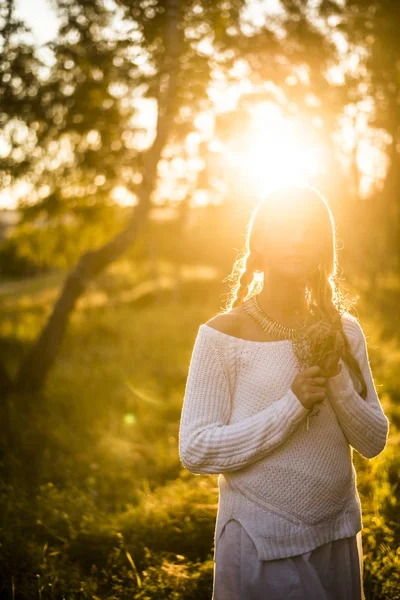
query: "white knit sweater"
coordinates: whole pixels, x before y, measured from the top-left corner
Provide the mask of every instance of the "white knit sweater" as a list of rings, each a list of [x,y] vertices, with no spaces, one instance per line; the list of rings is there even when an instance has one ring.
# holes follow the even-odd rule
[[[362,529],[361,505],[356,485],[356,474],[352,460],[352,447],[367,459],[376,456],[385,448],[389,425],[378,398],[370,367],[365,336],[357,320],[347,312],[342,317],[345,334],[362,370],[368,389],[366,401],[359,394],[359,382],[340,358],[341,372],[328,380],[328,399],[319,405],[319,415],[310,415],[309,430],[305,430],[308,412],[291,389],[293,379],[300,369],[290,340],[264,342],[245,340],[220,332],[206,324],[200,325],[192,352],[186,385],[179,430],[179,451],[182,464],[193,474],[218,474],[219,500],[214,542],[214,556],[219,537],[227,520],[236,518],[254,541],[260,560],[269,560],[301,554],[329,541],[352,536]]]

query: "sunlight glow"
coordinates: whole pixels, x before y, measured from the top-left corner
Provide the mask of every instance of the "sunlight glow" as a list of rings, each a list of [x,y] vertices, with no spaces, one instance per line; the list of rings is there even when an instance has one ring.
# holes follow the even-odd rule
[[[132,425],[136,423],[136,419],[135,415],[131,413],[128,413],[123,416],[123,420],[124,424],[128,425]]]
[[[50,0],[16,0],[15,6],[17,16],[27,22],[33,33],[36,44],[40,46],[56,37],[60,23]]]
[[[19,203],[22,199],[28,203],[28,198],[30,193],[33,189],[33,185],[26,181],[20,180],[10,187],[6,187],[0,191],[0,209],[6,209],[15,210],[19,207]]]
[[[318,143],[318,134],[302,129],[300,123],[285,116],[277,103],[271,101],[256,104],[251,108],[252,119],[240,126],[240,104],[242,99],[257,91],[249,78],[249,68],[245,60],[237,60],[230,70],[230,82],[218,66],[214,66],[212,80],[207,91],[212,107],[193,118],[194,131],[188,134],[180,159],[175,159],[165,170],[161,159],[159,167],[160,179],[155,195],[155,204],[161,204],[165,200],[177,203],[184,198],[202,170],[201,159],[194,160],[201,144],[206,142],[210,152],[221,156],[220,162],[215,158],[215,178],[210,177],[211,187],[207,190],[203,185],[193,196],[193,203],[199,205],[220,201],[224,194],[224,187],[221,183],[240,176],[257,193],[264,194],[278,185],[289,183],[312,183],[322,175],[324,170],[324,151]],[[387,165],[386,154],[389,143],[383,133],[368,128],[368,115],[372,108],[359,106],[357,116],[345,113],[340,132],[334,135],[344,156],[343,163],[351,174],[351,161],[356,157],[361,194],[365,194],[385,176]],[[156,134],[157,104],[154,98],[142,98],[143,88],[138,85],[126,102],[132,103],[136,111],[130,122],[132,129],[123,133],[123,144],[130,150],[144,151],[150,147]],[[16,13],[30,26],[39,46],[58,35],[59,22],[50,0],[16,0]],[[342,33],[329,30],[341,54],[341,63],[330,68],[327,77],[331,85],[344,85],[344,73],[356,74],[360,68],[360,52],[350,52]],[[243,14],[243,24],[251,32],[264,25],[267,14],[272,24],[272,17],[281,14],[281,3],[277,0],[247,0]],[[0,193],[0,207],[16,207],[19,201],[32,202],[37,199],[30,183],[20,182],[13,187],[9,186]],[[216,117],[237,110],[238,117],[232,117],[238,128],[235,140],[219,140],[214,130]],[[54,170],[69,156],[72,164],[73,152],[66,139],[52,142],[49,147],[50,168]],[[112,199],[123,206],[135,205],[138,199],[126,189],[121,178],[121,185],[117,185],[112,192]],[[147,56],[134,47],[134,62],[146,73],[153,72]],[[90,131],[85,141],[95,149],[100,142],[97,131]],[[0,158],[8,155],[10,147],[5,137],[0,135]],[[211,55],[213,47],[209,40],[204,38],[198,52]],[[319,115],[308,120],[317,129],[322,129],[323,121]],[[296,77],[306,84],[308,76],[306,70],[299,69]],[[278,90],[272,86],[271,93],[279,100]],[[123,27],[123,21],[118,16],[115,27]],[[268,90],[271,82],[264,82],[264,92]],[[312,105],[316,99],[309,95],[308,104]],[[102,185],[102,174],[95,184]],[[190,27],[185,34],[190,36]],[[121,94],[116,87],[116,96]],[[332,20],[329,25],[335,29]],[[44,61],[51,63],[51,57]]]
[[[122,186],[116,186],[113,190],[111,195],[113,200],[122,206],[131,206],[137,204],[137,199],[135,195],[131,194],[125,186],[121,185]]]
[[[262,194],[279,185],[290,183],[309,183],[317,175],[321,168],[318,157],[318,148],[299,136],[294,123],[283,116],[279,107],[271,102],[256,105],[252,111],[252,118],[250,126],[245,130],[240,144],[235,144],[235,149],[229,149],[227,155],[224,150],[225,159],[232,165],[246,172],[258,192]]]

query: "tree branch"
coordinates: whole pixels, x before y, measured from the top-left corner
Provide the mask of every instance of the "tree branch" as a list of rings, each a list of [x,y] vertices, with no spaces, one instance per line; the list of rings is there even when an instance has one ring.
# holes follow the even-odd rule
[[[163,149],[167,142],[177,108],[176,95],[179,66],[179,57],[181,49],[181,33],[179,29],[180,11],[179,0],[169,0],[166,4],[165,40],[166,72],[160,80],[160,88],[156,134],[153,144],[144,157],[143,179],[138,194],[138,200],[126,227],[112,239],[100,248],[83,255],[74,269],[68,276],[52,312],[39,337],[24,359],[19,369],[16,380],[16,390],[21,391],[37,391],[42,387],[50,369],[54,363],[64,337],[69,317],[87,284],[96,277],[110,264],[125,252],[133,243],[147,220],[151,206],[151,195],[156,185],[157,166]]]

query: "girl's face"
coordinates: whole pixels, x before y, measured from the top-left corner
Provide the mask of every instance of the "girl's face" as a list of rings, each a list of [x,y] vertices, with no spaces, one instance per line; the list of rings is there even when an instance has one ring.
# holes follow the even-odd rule
[[[302,282],[306,282],[308,278],[318,267],[323,249],[324,238],[323,231],[323,223],[326,223],[326,215],[322,215],[322,207],[299,201],[284,201],[275,206],[273,212],[268,218],[267,236],[258,244],[256,248],[263,258],[263,263],[267,272],[275,272],[290,279],[296,279]]]

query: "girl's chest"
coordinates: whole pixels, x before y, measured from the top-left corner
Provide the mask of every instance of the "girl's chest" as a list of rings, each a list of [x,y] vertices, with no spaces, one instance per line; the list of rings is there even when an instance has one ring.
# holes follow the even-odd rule
[[[268,348],[268,352],[242,351],[237,354],[236,359],[235,379],[231,397],[232,403],[231,420],[237,420],[257,413],[278,400],[287,393],[299,371],[299,366],[293,352],[288,351],[288,347],[277,346],[273,348]]]

